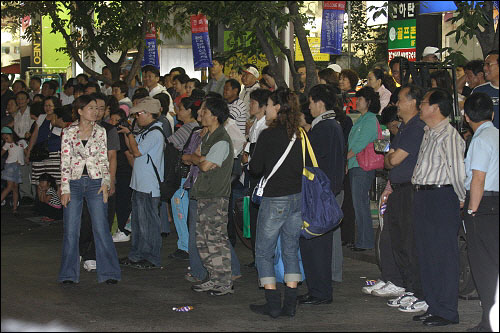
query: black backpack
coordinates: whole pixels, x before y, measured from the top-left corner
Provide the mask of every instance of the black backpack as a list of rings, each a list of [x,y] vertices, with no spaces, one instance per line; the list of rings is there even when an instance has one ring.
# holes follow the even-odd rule
[[[197,127],[193,128],[187,141],[182,150],[177,150],[172,144],[167,141],[167,138],[162,128],[158,126],[151,126],[144,134],[144,135],[153,130],[159,130],[164,137],[165,142],[164,151],[164,178],[163,183],[160,179],[158,171],[151,158],[148,153],[148,164],[150,160],[151,162],[160,186],[160,200],[162,201],[169,202],[174,194],[180,187],[182,178],[186,177],[190,167],[183,163],[181,158],[184,150],[190,142],[193,132],[202,127]]]

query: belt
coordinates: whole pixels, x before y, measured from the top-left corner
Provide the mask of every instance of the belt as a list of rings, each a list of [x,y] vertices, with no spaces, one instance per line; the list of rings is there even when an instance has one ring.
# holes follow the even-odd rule
[[[416,184],[412,186],[415,191],[430,190],[441,188],[453,187],[452,186],[451,184],[441,185],[422,185]]]
[[[495,191],[484,191],[483,193],[483,197],[499,197],[499,192]],[[466,193],[470,198],[470,191],[467,191]]]
[[[404,183],[391,183],[391,187],[394,189],[398,189],[406,187],[411,187],[412,185],[412,183],[411,182],[408,182]]]

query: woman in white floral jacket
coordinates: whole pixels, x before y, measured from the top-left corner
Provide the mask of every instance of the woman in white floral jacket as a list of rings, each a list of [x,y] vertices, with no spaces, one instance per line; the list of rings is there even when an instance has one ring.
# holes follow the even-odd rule
[[[110,182],[109,167],[107,156],[107,139],[105,129],[95,123],[98,111],[96,101],[88,95],[82,95],[73,102],[73,114],[78,120],[63,130],[61,149],[61,201],[64,208],[64,231],[62,261],[58,281],[65,284],[78,283],[80,270],[79,253],[79,237],[83,200],[86,200],[91,218],[95,239],[98,283],[105,282],[109,284],[115,284],[122,278],[116,250],[112,240],[107,219],[107,207],[108,191]]]

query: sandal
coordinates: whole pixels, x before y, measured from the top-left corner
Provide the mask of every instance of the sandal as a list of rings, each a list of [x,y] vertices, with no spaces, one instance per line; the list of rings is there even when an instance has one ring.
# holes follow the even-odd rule
[[[186,273],[184,277],[187,281],[197,283],[195,282],[199,282],[203,281],[195,277],[189,272],[187,273]]]

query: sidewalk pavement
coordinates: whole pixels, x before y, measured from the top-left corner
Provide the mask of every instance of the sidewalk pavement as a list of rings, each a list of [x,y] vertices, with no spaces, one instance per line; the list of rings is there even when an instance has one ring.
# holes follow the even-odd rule
[[[264,292],[257,287],[257,271],[244,265],[252,261],[251,252],[240,243],[236,245],[243,277],[235,281],[235,294],[218,297],[190,291],[191,284],[183,278],[189,262],[167,258],[176,248],[176,233],[163,240],[162,257],[164,268],[155,270],[138,270],[126,267],[122,268],[122,281],[115,285],[97,284],[96,273],[90,273],[81,268],[81,282],[76,285],[62,285],[57,282],[62,246],[62,222],[51,223],[33,222],[26,219],[34,216],[29,207],[20,207],[20,214],[14,217],[8,209],[1,209],[1,303],[2,331],[19,331],[23,326],[11,326],[15,319],[14,325],[27,323],[37,325],[36,330],[47,329],[46,324],[61,325],[68,329],[83,331],[296,331],[397,331],[404,332],[427,331],[463,331],[476,325],[482,316],[478,300],[459,300],[460,324],[437,328],[427,328],[419,322],[412,322],[412,313],[404,313],[385,305],[386,299],[363,294],[361,290],[367,280],[379,278],[379,271],[375,263],[373,250],[357,254],[344,247],[343,283],[333,282],[333,302],[328,305],[313,306],[309,305],[299,306],[295,317],[274,319],[252,313],[249,309],[249,304],[264,304]],[[128,255],[130,242],[116,243],[119,258]],[[191,312],[174,312],[171,307],[194,306]],[[307,292],[306,284],[299,286],[299,295]]]

